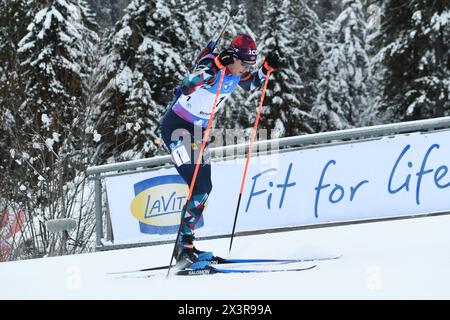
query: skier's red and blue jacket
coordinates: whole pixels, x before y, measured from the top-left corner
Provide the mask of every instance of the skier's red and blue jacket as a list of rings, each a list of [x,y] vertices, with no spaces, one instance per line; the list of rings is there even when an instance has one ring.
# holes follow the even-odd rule
[[[235,89],[239,86],[248,91],[260,87],[264,81],[266,76],[265,70],[262,66],[258,71],[245,73],[241,76],[237,76],[230,73],[227,68],[220,69],[220,63],[217,56],[213,54],[208,54],[199,61],[193,72],[189,74],[184,78],[172,104],[172,110],[181,118],[188,122],[198,126],[206,127],[210,116],[220,77],[222,72],[226,72],[221,89],[216,107],[216,112],[221,109],[225,101]]]

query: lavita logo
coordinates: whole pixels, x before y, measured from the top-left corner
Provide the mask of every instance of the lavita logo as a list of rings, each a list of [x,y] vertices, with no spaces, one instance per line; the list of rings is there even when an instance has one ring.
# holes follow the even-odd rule
[[[148,234],[172,234],[177,232],[179,227],[182,210],[187,198],[188,192],[188,187],[184,180],[178,175],[168,175],[166,176],[160,176],[152,178],[139,182],[134,185],[135,197],[131,202],[130,209],[133,216],[138,220],[141,233]],[[196,228],[204,226],[203,217],[198,222]]]

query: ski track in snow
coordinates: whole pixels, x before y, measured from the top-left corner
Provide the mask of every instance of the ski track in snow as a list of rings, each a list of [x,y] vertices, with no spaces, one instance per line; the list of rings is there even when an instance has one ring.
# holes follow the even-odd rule
[[[195,288],[196,299],[409,299],[450,299],[450,216],[422,218],[335,227],[241,237],[236,237],[231,258],[301,258],[342,255],[341,259],[314,263],[306,262],[302,265],[318,264],[316,268],[308,271],[247,274],[222,274],[191,277],[173,276],[166,280],[164,269],[158,276],[148,278],[113,275],[107,273],[137,269],[168,264],[173,245],[166,245],[101,252],[70,256],[0,263],[0,299],[186,299],[185,290]],[[196,245],[203,250],[212,250],[215,254],[226,257],[230,239],[200,240]]]

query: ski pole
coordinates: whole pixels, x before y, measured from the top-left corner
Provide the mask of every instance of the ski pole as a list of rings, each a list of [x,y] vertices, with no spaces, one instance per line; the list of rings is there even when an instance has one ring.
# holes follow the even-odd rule
[[[218,36],[215,40],[210,40],[207,45],[197,56],[193,63],[194,69],[200,59],[207,54],[212,53],[214,50],[217,44],[224,33],[226,29],[227,26],[233,17],[237,14],[238,10],[239,9],[231,9],[230,13],[223,27]]]
[[[270,74],[275,70],[269,66],[266,61],[265,66],[267,70],[268,70],[261,96],[260,102],[258,107],[257,114],[253,128],[252,134],[251,138],[248,152],[246,162],[242,179],[240,191],[237,204],[235,215],[232,232],[231,236],[229,249],[229,253],[231,253],[232,246],[233,242],[237,219],[239,211],[240,205],[241,200],[244,188],[246,177],[247,172],[252,152],[253,144],[254,140],[256,136],[257,130],[263,103],[264,100]]]
[[[202,144],[197,160],[192,180],[191,181],[188,195],[186,203],[182,211],[180,224],[177,235],[168,270],[167,277],[169,276],[171,269],[173,260],[178,242],[179,236],[181,232],[182,225],[186,212],[188,206],[190,202],[197,177],[200,165],[206,145],[207,141],[210,131],[214,114],[215,114],[216,105],[221,89],[223,81],[225,74],[225,67],[222,65],[217,56],[216,60],[216,64],[222,71],[220,79],[213,104],[212,109],[203,138]]]

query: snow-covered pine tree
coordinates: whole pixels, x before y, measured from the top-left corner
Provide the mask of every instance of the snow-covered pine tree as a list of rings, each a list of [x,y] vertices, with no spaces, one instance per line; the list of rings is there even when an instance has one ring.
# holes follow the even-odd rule
[[[90,6],[96,13],[97,19],[97,23],[103,28],[107,28],[111,27],[120,19],[121,19],[124,14],[124,8],[129,4],[130,0],[86,0]]]
[[[215,35],[215,33],[220,15],[218,12],[208,10],[207,3],[202,0],[176,0],[176,4],[180,13],[184,14],[186,23],[185,28],[188,35],[189,33],[189,39],[182,51],[183,59],[186,63],[187,71],[191,68],[194,60],[201,51]]]
[[[450,1],[432,1],[432,6],[429,1],[413,0],[407,2],[399,0],[388,0],[385,4],[382,20],[382,49],[380,53],[380,59],[386,68],[384,79],[383,103],[380,110],[394,121],[402,121],[442,116],[450,114],[450,54],[449,50],[450,36]]]
[[[310,9],[306,3],[302,1],[295,2],[290,7],[289,14],[292,18],[293,23],[292,28],[294,36],[294,47],[296,51],[294,68],[295,72],[299,74],[301,78],[300,100],[301,110],[307,113],[297,113],[300,117],[299,121],[303,124],[304,127],[301,132],[311,133],[316,130],[314,118],[311,115],[311,111],[318,94],[318,84],[321,79],[319,73],[319,69],[324,57],[324,45],[327,41],[325,35],[323,25],[320,21],[316,13]]]
[[[96,18],[97,18],[95,13],[92,9],[87,0],[76,0],[76,2],[79,8],[80,8],[81,20],[84,26],[88,28],[89,30],[93,30],[98,31],[99,27],[98,22],[97,24]]]
[[[17,46],[20,40],[27,32],[26,28],[31,19],[31,11],[32,5],[30,0],[4,0],[0,2],[0,88],[0,98],[4,101],[11,92],[12,80],[17,79],[18,75],[18,67]],[[17,99],[16,96],[13,101]]]
[[[284,60],[283,65],[275,72],[271,76],[266,94],[261,122],[261,127],[275,131],[270,134],[277,137],[296,135],[303,133],[310,133],[314,131],[311,125],[313,119],[310,113],[315,96],[315,83],[317,83],[317,66],[321,56],[321,44],[323,33],[316,14],[310,10],[303,1],[273,0],[265,13],[264,23],[258,47],[260,48],[262,58],[271,51],[278,53]],[[261,93],[257,91],[250,96],[246,103],[251,103],[256,108]]]
[[[383,81],[385,69],[384,65],[380,62],[378,53],[380,49],[380,42],[382,37],[381,28],[381,16],[383,8],[383,4],[381,0],[366,0],[366,6],[367,36],[367,52],[369,56],[370,62],[371,86],[368,86],[370,94],[370,99],[371,103],[361,117],[363,121],[361,124],[366,126],[371,125],[379,125],[390,121],[380,116],[379,109],[380,103],[382,103]]]
[[[369,91],[371,87],[370,64],[367,52],[366,40],[367,28],[364,18],[362,5],[359,0],[343,0],[344,10],[330,26],[328,38],[329,42],[326,47],[326,54],[320,68],[320,74],[319,93],[312,112],[318,117],[320,131],[326,131],[339,130],[358,126],[362,121],[361,117],[363,113],[371,104]]]
[[[342,2],[341,0],[305,0],[305,3],[323,20],[334,20],[337,16],[341,10]]]
[[[187,71],[182,56],[183,49],[189,41],[188,31],[182,27],[186,25],[183,14],[178,14],[176,6],[173,1],[154,0],[150,1],[140,0],[133,0],[127,8],[125,16],[117,23],[114,31],[111,35],[104,51],[108,54],[100,65],[100,83],[98,89],[101,100],[100,109],[96,112],[99,149],[102,161],[118,161],[153,156],[161,146],[157,144],[159,120],[168,104],[172,99],[173,91]]]
[[[85,64],[87,52],[95,45],[88,39],[96,39],[95,34],[83,25],[81,11],[77,1],[65,0],[53,0],[36,14],[35,18],[28,27],[28,33],[19,44],[22,72],[27,78],[25,94],[26,98],[20,110],[20,116],[23,122],[30,125],[30,135],[35,149],[39,150],[48,149],[51,154],[58,154],[59,148],[68,148],[67,152],[71,151],[69,145],[73,144],[76,140],[74,133],[80,126],[76,123],[82,113],[83,107],[79,100],[82,95],[82,81],[89,71],[89,66]],[[28,116],[32,116],[33,120],[29,121]]]
[[[30,217],[37,217],[39,224],[39,231],[31,218],[27,227],[32,228],[31,233],[40,239],[33,238],[34,246],[45,252],[48,242],[43,222],[57,217],[67,217],[73,213],[74,203],[77,192],[71,186],[86,169],[84,161],[88,155],[81,152],[80,144],[84,136],[84,125],[86,117],[86,111],[82,102],[83,90],[83,80],[90,68],[85,64],[86,54],[94,44],[87,41],[90,31],[83,25],[81,10],[76,0],[33,1],[39,10],[27,28],[28,32],[20,42],[18,51],[21,64],[20,71],[25,80],[24,99],[15,114],[15,126],[10,130],[14,144],[11,152],[22,170],[16,180],[16,193],[21,196],[22,206],[28,212]]]
[[[17,55],[18,44],[23,36],[27,33],[26,27],[32,18],[32,5],[30,0],[5,0],[0,3],[0,102],[2,105],[0,112],[4,111],[12,103],[17,104],[18,98],[21,94],[22,89],[17,87],[20,80],[18,53]],[[0,126],[4,125],[8,126],[8,122],[0,121]]]
[[[20,176],[19,167],[14,161],[13,157],[14,153],[11,149],[14,144],[12,138],[11,134],[15,132],[16,124],[15,115],[24,98],[24,88],[23,77],[19,69],[20,63],[18,56],[18,44],[22,38],[27,34],[27,26],[31,21],[34,15],[35,9],[31,0],[5,0],[0,2],[0,179],[2,182],[0,186],[0,195],[5,199],[13,199],[17,185],[15,181],[15,177]]]
[[[248,26],[252,29],[255,34],[260,34],[260,29],[263,21],[263,17],[262,10],[256,10],[259,8],[263,9],[267,7],[268,0],[248,0],[243,3],[247,17],[247,22]]]

